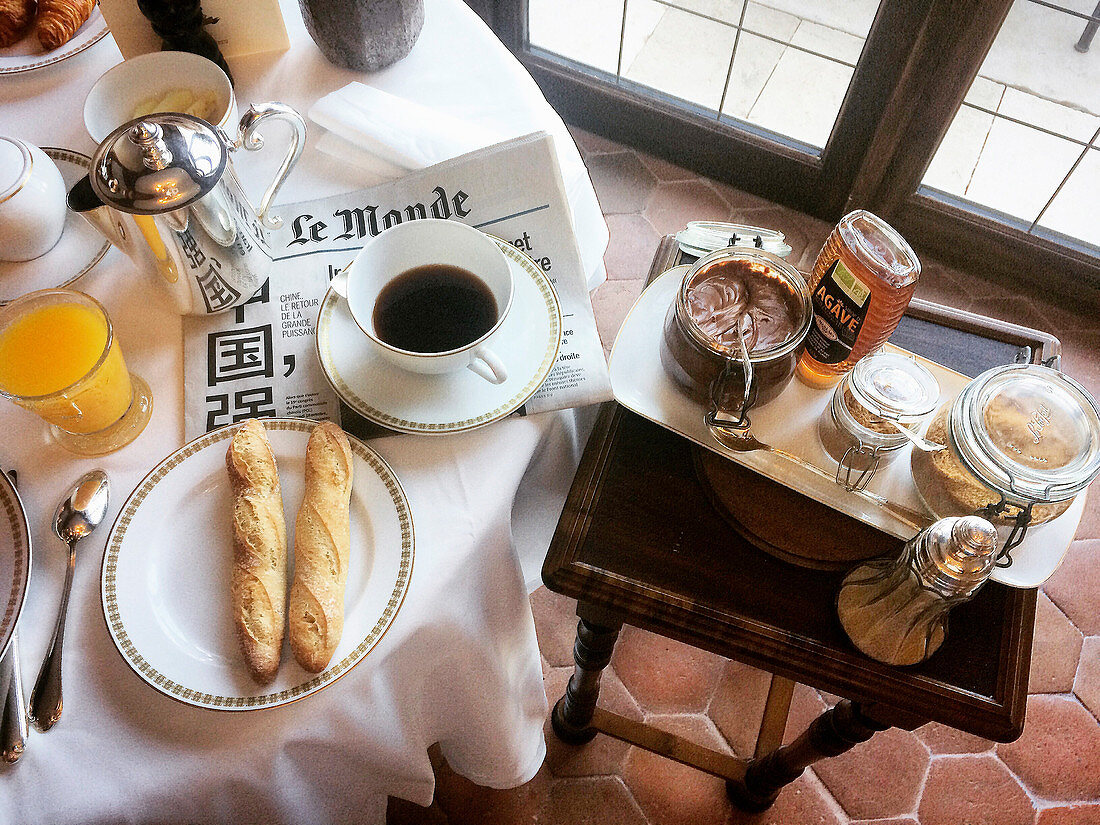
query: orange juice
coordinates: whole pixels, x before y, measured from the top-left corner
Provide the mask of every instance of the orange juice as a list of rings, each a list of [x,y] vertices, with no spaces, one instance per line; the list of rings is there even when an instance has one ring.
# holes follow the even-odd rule
[[[123,417],[131,403],[132,387],[119,345],[113,336],[106,316],[97,306],[65,302],[39,306],[15,318],[0,331],[0,389],[19,404],[68,432],[91,433],[104,429]]]

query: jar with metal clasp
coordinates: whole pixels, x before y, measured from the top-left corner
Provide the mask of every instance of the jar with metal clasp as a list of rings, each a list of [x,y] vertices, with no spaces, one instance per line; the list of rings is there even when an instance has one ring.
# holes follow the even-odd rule
[[[1100,472],[1100,406],[1079,383],[1055,369],[1033,364],[1013,364],[992,368],[971,381],[934,415],[926,436],[949,447],[938,454],[913,451],[911,468],[915,487],[926,509],[936,517],[977,513],[997,524],[1012,524],[1012,529],[1001,550],[1000,566],[1011,565],[1010,550],[1022,541],[1029,525],[1043,523],[1061,515]]]
[[[880,467],[894,460],[911,441],[900,429],[905,428],[918,435],[938,404],[940,390],[937,380],[927,368],[912,357],[901,353],[881,350],[862,358],[837,386],[818,423],[818,433],[823,449],[838,463],[836,481],[847,489],[863,489]]]

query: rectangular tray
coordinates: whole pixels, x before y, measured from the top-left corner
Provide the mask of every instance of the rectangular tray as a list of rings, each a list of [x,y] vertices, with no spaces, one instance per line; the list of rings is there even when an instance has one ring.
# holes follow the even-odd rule
[[[667,376],[659,360],[659,346],[665,314],[676,294],[684,269],[669,270],[652,281],[629,312],[617,336],[610,358],[611,383],[616,400],[631,411],[773,480],[899,538],[908,539],[914,531],[891,514],[790,461],[765,451],[738,453],[727,450],[712,439],[703,422],[704,407],[683,395]],[[753,432],[762,441],[789,452],[832,474],[837,466],[820,445],[817,435],[817,420],[831,397],[832,389],[813,390],[795,379],[774,402],[752,411]],[[1053,573],[1072,540],[1083,510],[1086,495],[1080,494],[1066,512],[1048,523],[1031,527],[1023,543],[1012,551],[1012,566],[996,569],[992,578],[1013,587],[1038,587]],[[868,489],[915,511],[923,509],[911,479],[908,445],[894,461],[878,470]],[[955,395],[970,379],[934,362],[922,359],[940,382],[942,403]],[[1000,528],[1002,541],[1007,535],[1008,527]]]

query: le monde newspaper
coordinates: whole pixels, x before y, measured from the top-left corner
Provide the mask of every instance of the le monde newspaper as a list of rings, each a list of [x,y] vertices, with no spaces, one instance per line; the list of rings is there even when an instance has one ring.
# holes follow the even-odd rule
[[[184,318],[185,434],[188,440],[219,426],[258,416],[290,416],[335,420],[354,432],[365,423],[338,399],[319,363],[316,344],[318,314],[330,280],[368,240],[395,224],[424,217],[457,220],[505,240],[533,259],[555,288],[563,315],[561,347],[547,379],[518,412],[528,414],[598,403],[612,398],[609,378],[573,230],[571,215],[550,134],[540,132],[488,147],[369,189],[278,208],[283,224],[277,231],[265,231],[254,223],[255,240],[274,260],[269,278],[249,303],[224,313]]]

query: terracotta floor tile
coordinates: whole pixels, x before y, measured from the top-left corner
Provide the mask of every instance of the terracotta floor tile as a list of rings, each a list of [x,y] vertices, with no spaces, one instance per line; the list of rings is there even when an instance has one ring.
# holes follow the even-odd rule
[[[1086,638],[1083,645],[1078,669],[1073,687],[1073,691],[1085,706],[1100,720],[1100,635]]]
[[[452,772],[444,760],[437,756],[433,761],[436,778],[435,802],[445,815],[449,825],[530,825],[536,821],[536,816],[548,797],[551,788],[549,773],[544,766],[530,782],[518,788],[506,790],[491,789],[476,784]]]
[[[1015,743],[997,745],[997,754],[1034,794],[1050,800],[1063,801],[1088,801],[1100,799],[1100,725],[1088,710],[1075,699],[1048,695],[1035,695],[1028,698],[1027,716],[1023,734]]]
[[[939,723],[930,723],[917,729],[916,734],[934,755],[940,754],[984,753],[994,748],[994,742],[950,727]]]
[[[763,712],[771,680],[770,674],[736,661],[729,661],[724,668],[709,706],[708,715],[738,755],[746,759],[753,755]]]
[[[1073,541],[1059,568],[1042,588],[1053,601],[1085,635],[1100,635],[1100,540]]]
[[[617,777],[598,777],[594,778],[553,780],[543,806],[536,819],[537,825],[606,825],[613,823],[624,825],[647,825],[646,820],[621,779]]]
[[[918,298],[949,306],[959,307],[970,300],[970,293],[959,280],[955,271],[935,261],[922,259],[922,270],[914,295]]]
[[[729,219],[732,210],[710,185],[700,180],[659,184],[647,204],[644,214],[656,231],[662,234],[674,234],[693,220],[725,221]]]
[[[755,210],[778,208],[784,208],[771,201],[728,184],[712,180],[708,180],[724,201],[735,215]],[[758,224],[750,222],[754,225],[758,225],[767,228],[774,228],[762,223]],[[736,221],[742,223],[747,221]]]
[[[751,815],[732,808],[731,825],[846,825],[848,821],[839,806],[812,770],[807,770],[803,775],[784,789],[772,807],[763,813]]]
[[[1075,538],[1079,540],[1088,539],[1100,539],[1100,482],[1090,486],[1087,495],[1085,508]]]
[[[804,685],[797,684],[794,691],[784,737],[784,743],[788,743],[800,736],[819,715],[829,707],[816,690]]]
[[[622,280],[607,281],[592,292],[592,302],[598,329],[605,353],[609,353],[619,328],[643,288],[643,279],[626,281]]]
[[[573,649],[578,621],[576,613],[576,601],[551,591],[545,587],[540,587],[531,595],[530,599],[540,651],[552,667],[574,666]]]
[[[1092,329],[1054,332],[1062,341],[1062,368],[1064,372],[1080,382],[1095,398],[1100,398],[1100,334],[1100,330]]]
[[[851,825],[921,825],[916,819],[909,817],[868,820],[850,820]]]
[[[434,802],[428,809],[402,799],[390,797],[388,804],[386,816],[386,825],[448,825],[448,820],[438,802]]]
[[[815,763],[814,770],[850,817],[854,819],[882,818],[909,814],[916,808],[929,761],[929,752],[913,732],[891,729],[877,733],[868,741],[857,745],[847,753]]]
[[[700,823],[721,823],[729,816],[730,808],[723,780],[639,748],[631,748],[623,769],[623,779],[651,825],[696,825]],[[679,716],[656,719],[664,730],[713,746],[718,735],[702,716]]]
[[[605,215],[624,213],[637,213],[642,211],[656,184],[656,177],[644,167],[634,152],[628,151],[613,154],[591,155],[585,161],[602,210]]]
[[[720,657],[685,644],[625,625],[615,648],[611,665],[645,713],[679,713],[702,712],[707,706],[726,661]]]
[[[587,159],[589,155],[620,152],[628,148],[616,142],[574,126],[569,126],[568,130],[574,139],[581,153],[583,158]]]
[[[922,825],[1033,825],[1035,813],[1031,800],[1022,786],[993,754],[988,755],[939,757],[933,760],[919,806],[918,816]]]
[[[1029,693],[1064,693],[1072,690],[1082,644],[1082,634],[1045,594],[1040,593],[1037,602],[1035,628],[1029,684]]]
[[[638,214],[628,215],[608,215],[607,222],[610,233],[610,241],[604,260],[608,279],[630,279],[645,278],[647,274],[661,238],[645,218]]]
[[[569,745],[558,739],[551,729],[548,718],[545,728],[547,747],[546,766],[554,777],[571,777],[609,775],[621,773],[621,768],[630,747],[627,743],[599,733],[591,742],[584,745]],[[600,706],[631,719],[642,720],[642,712],[612,669],[608,668],[601,674]],[[554,670],[545,683],[549,707],[553,707],[564,693],[566,685],[572,673],[573,668],[563,668]]]
[[[656,176],[659,181],[677,181],[694,180],[699,177],[696,173],[672,163],[666,160],[638,150],[638,157],[647,168]]]
[[[1037,825],[1100,825],[1100,804],[1084,804],[1086,805],[1058,806],[1043,809],[1039,813]]]

